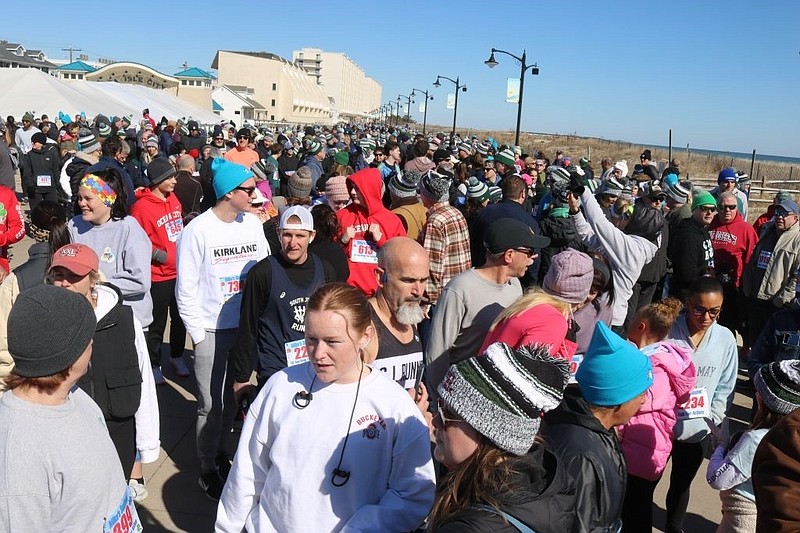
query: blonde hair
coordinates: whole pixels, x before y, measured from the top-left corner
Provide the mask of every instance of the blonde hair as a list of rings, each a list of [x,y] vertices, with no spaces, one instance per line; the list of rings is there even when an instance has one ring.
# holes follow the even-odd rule
[[[571,305],[546,293],[540,287],[534,287],[528,291],[520,298],[505,309],[495,320],[490,328],[491,332],[501,322],[512,318],[515,316],[536,306],[544,304],[553,306],[564,316],[565,320],[569,320],[571,316]]]

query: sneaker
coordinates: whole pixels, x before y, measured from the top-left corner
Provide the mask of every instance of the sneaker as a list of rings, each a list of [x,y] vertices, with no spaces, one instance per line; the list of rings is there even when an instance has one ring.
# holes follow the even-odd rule
[[[231,469],[232,462],[228,454],[224,452],[219,452],[215,458],[215,463],[218,469],[218,474],[223,480],[227,480],[229,473]]]
[[[206,495],[206,496],[215,501],[219,501],[224,486],[224,482],[217,471],[212,471],[201,474],[198,480],[199,485]]]
[[[184,360],[182,356],[175,358],[171,358],[172,367],[176,375],[180,377],[187,377],[191,375],[191,373]]]
[[[160,366],[156,367],[152,367],[152,371],[155,383],[158,386],[165,385],[166,381],[164,377]]]
[[[131,490],[131,495],[133,500],[138,503],[141,502],[147,498],[149,494],[143,479],[139,480],[135,479],[130,479],[128,485]]]

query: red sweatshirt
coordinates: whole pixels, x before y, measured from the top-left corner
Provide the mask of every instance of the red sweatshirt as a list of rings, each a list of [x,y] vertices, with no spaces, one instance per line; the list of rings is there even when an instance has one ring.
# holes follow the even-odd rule
[[[137,201],[131,206],[131,215],[137,220],[148,236],[153,245],[153,249],[166,251],[167,257],[166,262],[161,264],[151,263],[151,274],[153,282],[169,281],[176,278],[176,268],[177,240],[183,228],[182,207],[175,194],[169,194],[165,201],[157,196],[149,189],[144,189],[136,193]]]
[[[548,344],[551,357],[558,357],[570,362],[577,349],[577,343],[566,339],[568,324],[563,315],[553,305],[539,304],[499,323],[493,330],[489,331],[478,353],[483,353],[489,345],[495,342],[503,342],[515,348],[529,344]]]
[[[8,258],[8,246],[20,241],[24,237],[25,233],[22,211],[17,200],[15,192],[9,188],[4,186],[0,186],[0,204],[5,208],[6,212],[5,220],[0,223],[0,266],[7,274],[10,270]]]
[[[377,262],[376,250],[381,247],[391,238],[406,235],[406,231],[399,217],[383,206],[381,196],[382,179],[380,171],[376,168],[367,168],[348,176],[347,185],[349,191],[355,185],[365,201],[363,206],[351,204],[337,212],[340,225],[339,240],[349,226],[355,227],[355,235],[344,247],[350,269],[349,284],[355,286],[371,298],[377,288],[375,273]],[[376,239],[368,230],[370,224],[377,224],[381,229],[380,239]]]
[[[734,219],[727,224],[720,221],[716,216],[709,227],[709,233],[714,253],[715,270],[719,274],[730,274],[733,285],[737,288],[741,286],[742,274],[745,266],[749,261],[759,237],[754,228],[742,218],[741,214],[737,213]]]

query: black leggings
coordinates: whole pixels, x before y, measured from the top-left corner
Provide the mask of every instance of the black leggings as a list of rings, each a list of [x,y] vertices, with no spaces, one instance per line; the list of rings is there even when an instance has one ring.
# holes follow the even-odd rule
[[[626,490],[621,517],[623,522],[622,529],[622,533],[651,533],[653,528],[652,524],[653,520],[653,499],[655,490],[660,478],[654,481],[650,481],[639,477],[628,474]]]
[[[667,519],[665,533],[677,533],[681,532],[690,496],[690,487],[702,463],[704,455],[703,441],[696,443],[687,443],[676,441],[673,444],[672,456],[672,470],[670,476],[670,483],[666,498],[666,513]]]
[[[106,424],[111,438],[119,457],[125,477],[126,485],[130,475],[135,461],[136,451],[136,432],[135,419],[132,415],[131,417],[122,419],[107,419]]]
[[[153,321],[145,334],[151,363],[153,367],[161,366],[161,347],[166,326],[168,314],[170,319],[170,352],[171,358],[178,358],[182,356],[186,340],[186,329],[179,315],[175,293],[176,279],[166,281],[152,282],[150,291],[153,303]]]

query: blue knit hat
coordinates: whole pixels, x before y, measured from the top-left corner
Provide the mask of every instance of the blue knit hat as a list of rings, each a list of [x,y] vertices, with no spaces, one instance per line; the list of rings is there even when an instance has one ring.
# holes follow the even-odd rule
[[[729,167],[723,168],[720,172],[718,176],[718,183],[722,183],[724,181],[737,181],[737,177],[735,169]]]
[[[245,181],[254,176],[253,172],[242,165],[236,164],[221,158],[214,158],[211,165],[213,180],[213,187],[217,199],[220,199],[240,185]]]
[[[598,322],[584,358],[578,369],[575,378],[579,385],[584,399],[592,405],[609,407],[623,404],[645,392],[653,383],[653,372],[650,359],[629,343],[610,330],[604,323]]]

